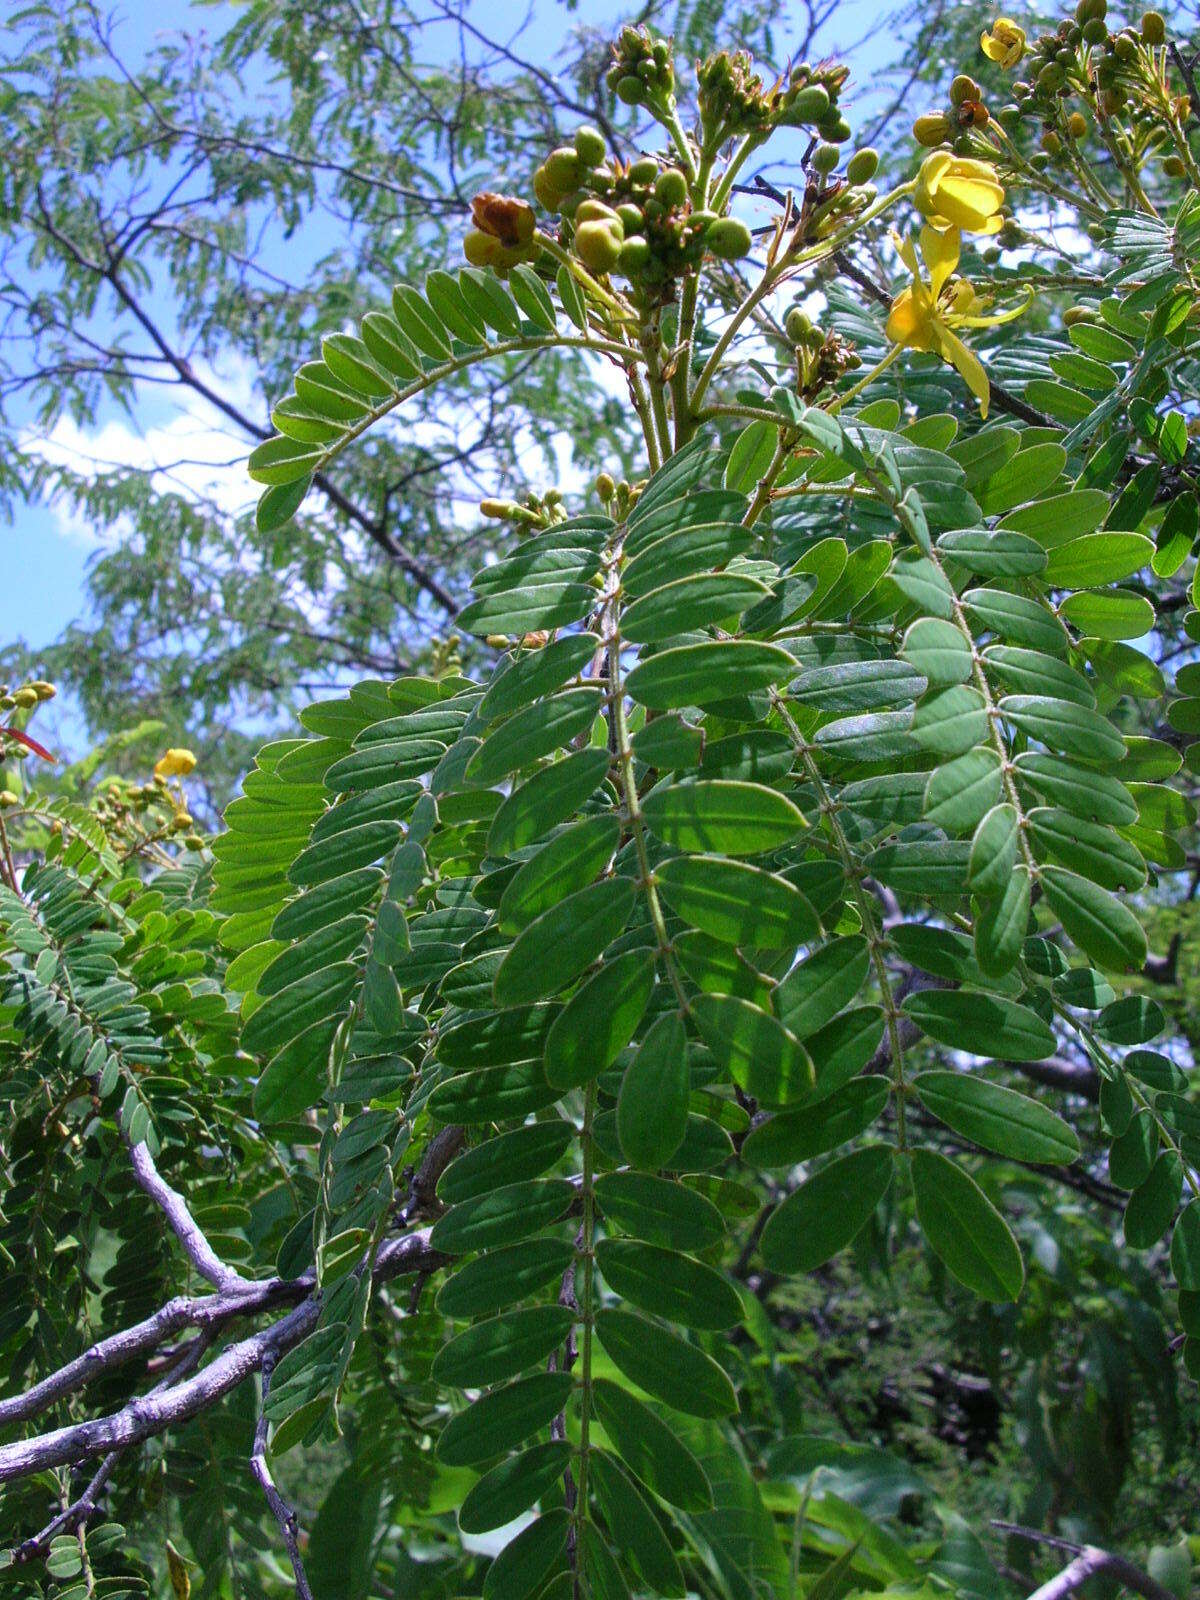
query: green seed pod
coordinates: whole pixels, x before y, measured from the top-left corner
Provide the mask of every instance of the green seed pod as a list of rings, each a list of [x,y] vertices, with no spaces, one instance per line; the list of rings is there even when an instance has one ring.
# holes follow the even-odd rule
[[[574,246],[576,254],[589,270],[600,275],[610,272],[616,265],[620,256],[623,242],[613,225],[602,221],[594,221],[581,224],[576,231]]]
[[[655,181],[659,172],[659,165],[657,159],[652,156],[643,156],[630,165],[628,175],[631,182],[638,186],[651,186]]]
[[[816,123],[829,112],[831,104],[829,93],[822,84],[810,84],[798,90],[787,109],[786,120],[790,123]]]
[[[616,96],[623,103],[627,105],[637,105],[642,101],[645,95],[644,85],[638,77],[631,75],[626,75],[618,80],[615,87]]]
[[[574,148],[581,162],[590,169],[597,168],[606,157],[606,145],[603,136],[597,129],[587,124],[577,129],[574,136]]]
[[[687,181],[682,171],[674,168],[663,170],[656,180],[654,190],[655,198],[668,210],[683,206],[686,202],[688,195]]]
[[[1156,11],[1146,11],[1141,20],[1141,32],[1142,38],[1148,45],[1155,47],[1164,44],[1166,37],[1166,28],[1165,21],[1162,15]]]
[[[868,183],[874,178],[879,166],[879,154],[873,147],[865,147],[855,152],[848,163],[846,170],[847,180],[853,185],[860,185]]]
[[[651,258],[651,246],[645,238],[635,237],[624,241],[621,247],[617,262],[617,270],[630,277],[640,274]]]
[[[645,217],[641,208],[631,202],[625,202],[617,206],[616,212],[627,235],[641,233],[645,225]]]
[[[717,219],[709,228],[705,236],[706,245],[713,255],[723,260],[737,260],[746,256],[752,247],[752,235],[746,224],[739,219],[726,217]]]
[[[819,144],[810,158],[810,165],[816,171],[825,175],[832,173],[837,167],[840,157],[840,151],[836,145],[828,144]]]

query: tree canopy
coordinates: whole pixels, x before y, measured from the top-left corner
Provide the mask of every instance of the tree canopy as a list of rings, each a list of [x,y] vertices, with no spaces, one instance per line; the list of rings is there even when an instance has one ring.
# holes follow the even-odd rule
[[[204,47],[171,37],[132,62],[94,4],[22,12],[4,68],[7,425],[26,448],[2,469],[11,506],[61,496],[117,537],[91,569],[94,613],[47,652],[11,647],[0,734],[0,1250],[3,1254],[0,1561],[16,1595],[438,1596],[817,1600],[1191,1592],[1200,1375],[1200,1103],[1194,1089],[1200,749],[1200,124],[1194,16],[1115,16],[1098,0],[1042,21],[949,7],[893,18],[895,53],[866,106],[825,44],[840,11],[692,8],[574,32],[569,60],[546,64],[466,11],[250,2]],[[36,445],[117,403],[135,416],[156,384],[191,395],[231,426],[258,505],[231,509],[152,471],[83,472]],[[95,748],[59,764],[43,730],[59,684],[76,694]]]

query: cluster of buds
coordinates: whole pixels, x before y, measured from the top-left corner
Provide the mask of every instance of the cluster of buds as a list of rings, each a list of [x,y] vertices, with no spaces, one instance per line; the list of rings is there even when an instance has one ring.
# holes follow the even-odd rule
[[[738,260],[747,255],[753,245],[750,231],[742,221],[712,211],[693,209],[684,171],[649,154],[627,163],[605,159],[604,142],[595,129],[578,129],[573,145],[554,150],[534,175],[534,191],[541,204],[558,211],[563,219],[562,239],[591,273],[601,276],[617,272],[653,300],[666,284],[699,265],[706,253],[723,260]]]
[[[837,169],[842,153],[832,144],[818,144],[806,159],[807,179],[795,216],[789,249],[799,250],[838,231],[875,199],[877,190],[871,181],[878,169],[879,155],[872,147],[864,147],[854,152],[839,175]]]
[[[861,358],[851,344],[835,332],[821,330],[799,306],[792,306],[785,319],[785,332],[794,349],[797,374],[797,391],[801,398],[813,402],[825,389],[834,387],[845,374],[861,366]]]
[[[802,61],[768,89],[745,52],[720,52],[707,59],[698,69],[698,105],[706,144],[715,150],[728,138],[759,135],[764,136],[777,126],[810,126],[825,140],[839,144],[850,136],[850,129],[838,106],[838,96],[848,76],[848,68],[831,64],[814,66]]]
[[[596,496],[615,520],[623,521],[633,508],[645,487],[647,480],[643,479],[632,483],[625,479],[615,480],[608,472],[602,472],[597,475],[593,485]]]
[[[640,105],[667,110],[674,106],[675,77],[671,41],[654,37],[644,26],[624,26],[613,46],[613,60],[606,77],[607,85],[622,103],[632,106]]]
[[[560,490],[552,488],[540,496],[530,491],[522,502],[489,498],[481,501],[479,508],[482,515],[491,520],[506,522],[529,530],[542,531],[567,519],[567,511],[563,494]]]
[[[970,134],[987,126],[991,117],[985,104],[981,86],[967,74],[960,74],[952,81],[949,93],[950,105],[948,109],[924,114],[917,118],[913,126],[913,135],[918,143],[927,148],[950,144],[957,149],[964,150],[970,147]]]
[[[528,203],[520,199],[485,191],[472,200],[471,209],[474,226],[464,239],[464,254],[471,264],[478,267],[490,267],[502,275],[519,263],[532,260],[537,254],[535,213]]]
[[[0,687],[0,712],[16,709],[31,711],[43,702],[53,699],[57,692],[56,687],[46,680],[30,680],[14,688],[5,685]]]

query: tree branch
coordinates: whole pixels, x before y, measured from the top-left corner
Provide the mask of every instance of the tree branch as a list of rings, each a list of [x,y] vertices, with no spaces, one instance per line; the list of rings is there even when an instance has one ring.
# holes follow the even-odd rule
[[[195,1269],[219,1290],[243,1290],[253,1287],[252,1281],[224,1263],[214,1250],[192,1215],[184,1198],[161,1177],[148,1147],[144,1142],[135,1145],[126,1139],[137,1183],[161,1210]]]
[[[262,1489],[268,1505],[276,1521],[293,1570],[299,1600],[312,1600],[312,1593],[307,1577],[298,1541],[299,1524],[296,1512],[283,1498],[276,1485],[266,1458],[268,1426],[265,1408],[269,1393],[270,1381],[278,1356],[270,1351],[263,1360],[262,1371],[261,1409],[255,1432],[251,1460],[252,1473]]]

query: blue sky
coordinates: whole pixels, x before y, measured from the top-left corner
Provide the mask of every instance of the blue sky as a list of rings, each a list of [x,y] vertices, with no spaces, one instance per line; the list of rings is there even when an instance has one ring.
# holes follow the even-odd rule
[[[189,399],[185,412],[170,391],[149,390],[139,404],[135,418],[103,409],[85,431],[64,424],[56,434],[55,447],[75,460],[139,464],[185,457],[209,464],[184,468],[180,481],[199,492],[212,491],[234,506],[254,498],[235,461],[230,439],[204,407]],[[35,649],[54,640],[69,623],[87,619],[86,567],[97,546],[94,533],[59,509],[36,506],[18,509],[12,524],[1,531],[11,566],[24,581],[0,590],[0,642],[22,639]],[[191,5],[188,0],[128,0],[119,13],[118,45],[127,60],[134,60],[164,34],[178,30],[217,36],[236,14],[236,5]],[[602,26],[617,13],[613,0],[583,0],[571,11],[556,0],[534,0],[533,21],[521,36],[518,48],[525,55],[551,65],[572,29],[582,23]],[[854,52],[858,120],[865,121],[879,92],[871,77],[889,60],[895,41],[883,32]],[[827,37],[831,47],[855,47],[880,16],[873,0],[844,0],[836,31]],[[489,0],[474,11],[493,35],[514,34],[530,16],[524,0]],[[303,241],[304,252],[316,260],[334,241],[310,228]],[[290,242],[289,270],[294,277],[296,241]],[[232,374],[248,391],[251,373]],[[779,27],[781,47],[788,31],[785,20]]]

